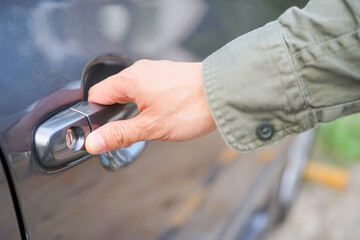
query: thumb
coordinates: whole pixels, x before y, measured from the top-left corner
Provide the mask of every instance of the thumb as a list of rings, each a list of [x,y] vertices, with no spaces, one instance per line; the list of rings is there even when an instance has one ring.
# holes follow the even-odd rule
[[[139,124],[140,114],[136,117],[131,119],[112,122],[106,124],[102,126],[96,130],[90,133],[86,139],[85,146],[87,151],[91,154],[99,154],[115,150],[120,148],[127,147],[137,142],[146,140],[146,132],[141,130]]]

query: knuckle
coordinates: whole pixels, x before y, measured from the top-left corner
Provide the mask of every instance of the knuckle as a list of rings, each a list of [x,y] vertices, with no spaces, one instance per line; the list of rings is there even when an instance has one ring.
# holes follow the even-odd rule
[[[145,59],[143,59],[136,62],[135,61],[134,67],[134,71],[135,69],[138,74],[140,71],[141,75],[148,74],[149,71],[154,68],[154,61]]]
[[[108,144],[109,144],[111,148],[120,148],[129,144],[129,141],[128,141],[126,129],[124,128],[122,124],[111,124],[110,126],[108,138]]]
[[[153,125],[150,121],[143,119],[144,120],[139,120],[137,124],[140,130],[141,129],[143,131],[149,132],[148,131],[152,129],[153,129],[154,126]]]
[[[124,96],[131,99],[134,99],[134,90],[137,89],[136,78],[133,74],[123,70],[121,73],[121,77],[116,77],[116,75],[111,78],[111,83],[110,85],[112,90],[116,93],[120,93]],[[114,97],[118,97],[115,93]]]
[[[143,67],[143,66],[147,66],[148,65],[150,61],[146,59],[142,59],[137,61],[136,60],[135,65]]]
[[[117,89],[119,84],[119,83],[118,79],[114,76],[112,76],[108,78],[110,87],[113,89]]]
[[[134,78],[135,73],[136,75],[136,70],[135,72],[132,66],[130,67],[125,69],[118,73],[117,75],[121,76],[122,81],[125,82]]]
[[[163,126],[162,121],[158,120],[160,119],[152,118],[143,118],[142,120],[138,121],[137,125],[141,131],[139,133],[143,135],[139,137],[143,139],[146,135],[147,140],[163,140],[164,138],[165,129],[161,126]]]
[[[135,70],[132,66],[123,70],[119,73],[117,74],[121,77],[118,78],[121,79],[121,84],[120,84],[122,87],[130,85],[132,85],[136,84],[139,77],[137,73],[136,68]]]

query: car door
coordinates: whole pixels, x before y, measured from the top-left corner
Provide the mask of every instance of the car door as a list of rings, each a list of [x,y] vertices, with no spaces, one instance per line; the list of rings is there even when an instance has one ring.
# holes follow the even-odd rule
[[[1,209],[0,216],[0,239],[21,239],[21,233],[20,235],[19,225],[14,206],[8,182],[7,177],[2,164],[3,160],[1,156],[0,157],[1,162],[0,167],[0,205]]]
[[[95,155],[82,161],[71,160],[72,164],[50,171],[40,165],[34,136],[38,128],[48,120],[77,103],[86,100],[86,87],[84,81],[87,66],[105,56],[116,56],[120,59],[166,59],[182,61],[199,61],[233,38],[277,17],[292,1],[195,1],[186,0],[124,1],[97,0],[89,1],[39,1],[23,2],[5,0],[0,11],[1,25],[0,48],[2,54],[0,100],[0,144],[14,187],[14,195],[17,199],[20,213],[18,217],[23,224],[23,235],[33,239],[182,239],[219,239],[225,226],[231,219],[233,211],[238,209],[251,185],[267,167],[268,161],[276,150],[272,150],[263,155],[238,155],[227,149],[218,132],[197,140],[181,143],[150,142],[138,159],[126,167],[115,172],[108,171]],[[279,176],[283,165],[282,160],[277,164],[275,176]]]

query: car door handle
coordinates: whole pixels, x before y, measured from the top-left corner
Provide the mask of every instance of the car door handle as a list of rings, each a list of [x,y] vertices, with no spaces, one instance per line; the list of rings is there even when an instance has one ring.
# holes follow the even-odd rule
[[[48,172],[55,172],[65,169],[81,162],[92,156],[85,150],[85,139],[90,133],[99,127],[111,121],[128,119],[137,115],[138,111],[136,105],[132,103],[122,105],[118,104],[107,106],[82,101],[66,109],[61,111],[38,126],[35,131],[33,140],[35,148],[36,158],[38,164],[41,170]],[[138,157],[145,147],[146,142],[139,142],[127,148],[119,149],[109,153],[99,155],[99,159],[104,168],[111,171],[117,170],[129,164]]]

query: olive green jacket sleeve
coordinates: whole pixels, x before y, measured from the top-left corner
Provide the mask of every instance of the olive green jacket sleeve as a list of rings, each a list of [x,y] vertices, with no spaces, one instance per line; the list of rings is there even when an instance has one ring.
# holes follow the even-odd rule
[[[312,128],[319,124],[332,121],[340,117],[359,112],[360,108],[360,0],[311,0],[303,10],[295,7],[289,9],[275,21],[269,23],[232,41],[205,59],[203,63],[203,84],[210,109],[220,132],[229,146],[240,152],[248,152],[260,149],[270,144],[277,142],[285,137],[297,134]]]

